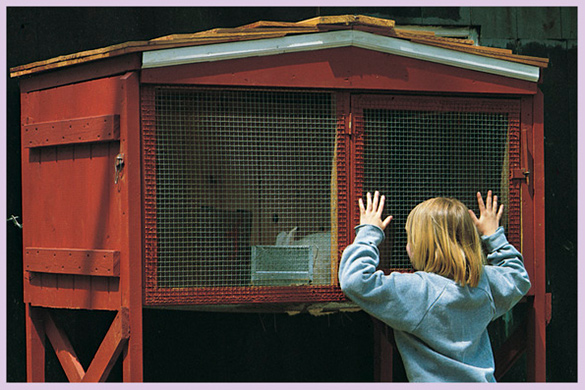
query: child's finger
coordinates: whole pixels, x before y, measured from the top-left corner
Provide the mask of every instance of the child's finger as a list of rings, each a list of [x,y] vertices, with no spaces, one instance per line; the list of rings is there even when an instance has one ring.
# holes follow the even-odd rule
[[[499,222],[503,215],[504,209],[504,205],[502,204],[499,209],[497,215],[497,221]]]
[[[378,208],[379,198],[379,192],[377,191],[375,191],[373,200],[372,209],[373,212],[377,212]]]
[[[480,192],[477,192],[477,197],[478,205],[480,213],[480,215],[484,213],[485,209],[485,205],[481,194]]]
[[[383,230],[388,226],[393,218],[393,216],[388,216],[388,217],[384,219],[382,223],[383,227]]]
[[[376,209],[377,214],[381,217],[384,208],[385,202],[385,197],[383,194],[380,198],[379,204],[377,210]]]
[[[372,206],[372,197],[370,192],[367,192],[367,196],[366,194],[367,200],[366,211],[370,211]]]
[[[365,209],[364,205],[363,200],[362,198],[359,198],[358,202],[359,204],[360,214],[365,214]]]
[[[486,209],[489,213],[490,212],[493,210],[492,199],[492,192],[493,191],[489,190],[486,199]]]

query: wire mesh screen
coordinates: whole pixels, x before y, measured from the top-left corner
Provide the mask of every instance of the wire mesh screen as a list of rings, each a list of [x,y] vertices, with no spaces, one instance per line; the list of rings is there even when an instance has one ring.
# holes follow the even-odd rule
[[[191,88],[159,87],[154,92],[156,161],[156,286],[166,288],[251,286],[253,280],[262,280],[262,285],[287,285],[281,277],[305,271],[302,278],[290,278],[289,285],[301,284],[326,285],[331,283],[331,260],[338,257],[334,238],[336,221],[332,216],[332,172],[335,168],[336,109],[333,94],[326,93],[274,91],[206,90]]]
[[[489,188],[499,196],[503,203],[507,203],[509,196],[509,173],[508,148],[510,121],[509,114],[505,112],[484,112],[439,110],[435,111],[419,110],[383,109],[363,109],[364,152],[363,159],[363,194],[377,190],[386,195],[386,211],[395,217],[387,233],[388,238],[381,247],[381,269],[412,269],[406,251],[406,233],[404,228],[407,216],[414,206],[427,199],[438,196],[455,197],[477,212],[476,191],[486,193]],[[507,215],[502,222],[507,224]]]

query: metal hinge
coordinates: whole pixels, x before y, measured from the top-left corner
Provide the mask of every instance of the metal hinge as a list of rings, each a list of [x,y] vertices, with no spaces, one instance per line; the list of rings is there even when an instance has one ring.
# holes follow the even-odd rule
[[[352,133],[353,121],[353,117],[351,111],[348,115],[347,125],[347,129],[346,133],[347,135],[351,135]]]
[[[547,325],[551,322],[552,318],[552,293],[546,293],[545,296],[545,302],[546,306],[545,307],[546,311],[545,316],[546,325]]]

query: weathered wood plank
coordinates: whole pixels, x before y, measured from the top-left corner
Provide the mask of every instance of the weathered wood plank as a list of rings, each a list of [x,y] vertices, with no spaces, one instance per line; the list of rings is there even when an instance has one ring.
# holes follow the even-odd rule
[[[151,44],[166,41],[173,41],[189,39],[190,40],[194,40],[202,38],[210,38],[229,37],[234,38],[237,40],[253,37],[257,39],[273,37],[275,35],[282,36],[290,34],[309,33],[318,32],[319,30],[314,27],[307,27],[299,26],[295,28],[282,28],[278,29],[272,28],[256,28],[252,29],[236,28],[220,28],[201,32],[186,34],[174,34],[156,38],[150,41]]]
[[[442,40],[419,38],[414,37],[410,39],[412,42],[454,50],[483,56],[493,58],[535,66],[543,68],[547,67],[549,60],[545,58],[523,56],[519,55],[513,54],[505,49],[492,48],[479,46],[475,46]]]
[[[313,26],[327,24],[346,24],[344,25],[358,24],[392,28],[396,25],[394,20],[378,18],[362,15],[335,15],[333,16],[321,16],[298,22],[297,24],[301,26],[304,25],[309,25]]]

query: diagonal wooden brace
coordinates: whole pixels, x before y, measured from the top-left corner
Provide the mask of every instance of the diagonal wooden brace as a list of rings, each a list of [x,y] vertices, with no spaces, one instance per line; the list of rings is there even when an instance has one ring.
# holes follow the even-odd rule
[[[92,361],[85,375],[81,382],[102,382],[106,380],[112,368],[128,340],[130,335],[129,326],[129,317],[127,308],[121,308],[114,320]]]
[[[53,347],[69,381],[72,382],[98,382],[106,380],[112,368],[126,344],[130,334],[129,327],[129,317],[127,308],[122,308],[117,314],[93,359],[87,371],[84,370],[66,334],[56,325],[49,312],[45,311],[44,316],[46,333]]]
[[[70,382],[81,382],[81,380],[85,374],[84,370],[67,336],[62,329],[56,325],[49,311],[44,310],[43,313],[46,334],[51,343],[61,365],[67,377]]]

